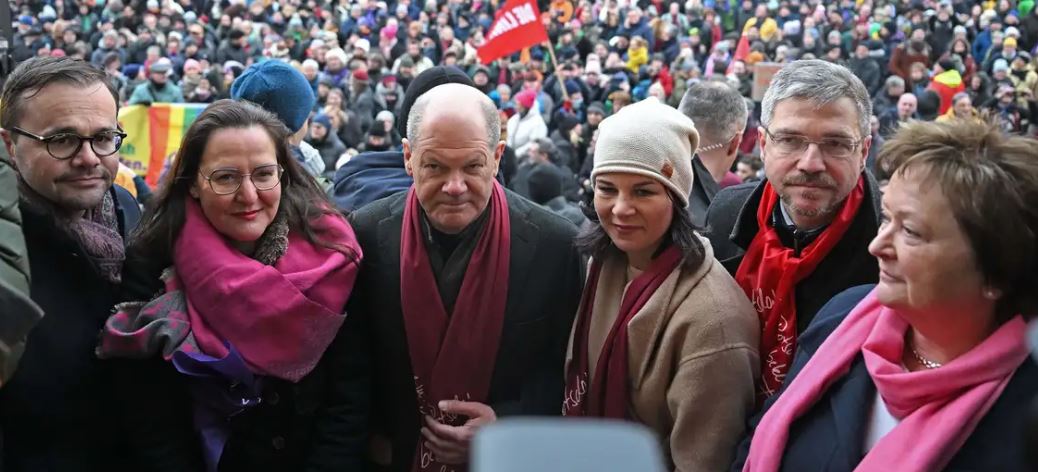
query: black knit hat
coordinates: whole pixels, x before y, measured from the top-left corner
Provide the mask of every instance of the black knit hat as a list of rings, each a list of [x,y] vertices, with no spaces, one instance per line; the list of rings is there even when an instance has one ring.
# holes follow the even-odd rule
[[[453,66],[435,66],[419,74],[408,86],[399,110],[398,119],[396,124],[398,133],[402,136],[406,136],[408,116],[412,107],[419,96],[437,86],[449,83],[456,83],[466,85],[475,88],[474,83],[465,72]]]

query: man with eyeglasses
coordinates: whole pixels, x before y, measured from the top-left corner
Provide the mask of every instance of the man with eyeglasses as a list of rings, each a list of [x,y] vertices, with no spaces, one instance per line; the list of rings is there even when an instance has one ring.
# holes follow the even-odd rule
[[[0,101],[0,134],[17,172],[19,203],[31,274],[30,298],[43,309],[45,316],[29,333],[19,369],[0,391],[0,432],[3,438],[2,453],[4,471],[123,470],[121,444],[109,366],[94,356],[97,334],[118,298],[126,237],[141,217],[138,205],[126,190],[112,184],[118,163],[118,151],[125,136],[117,121],[117,94],[103,72],[86,62],[65,57],[39,57],[24,62],[7,79]]]
[[[717,194],[708,209],[707,222],[710,240],[717,258],[730,271],[758,310],[762,331],[760,351],[763,378],[759,385],[759,401],[777,392],[792,361],[797,339],[826,301],[849,287],[878,282],[878,264],[866,248],[879,229],[879,190],[874,178],[864,167],[871,144],[870,121],[871,105],[865,85],[845,67],[818,60],[804,60],[791,63],[776,74],[764,96],[758,132],[766,179],[727,188]]]

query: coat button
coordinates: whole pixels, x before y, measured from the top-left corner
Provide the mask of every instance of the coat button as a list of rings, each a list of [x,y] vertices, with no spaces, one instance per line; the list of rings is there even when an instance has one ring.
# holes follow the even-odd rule
[[[286,442],[285,438],[281,436],[275,436],[271,442],[274,449],[278,451],[285,449]]]
[[[268,395],[267,400],[268,404],[272,405],[270,406],[275,406],[279,403],[280,399],[278,392],[273,392]]]

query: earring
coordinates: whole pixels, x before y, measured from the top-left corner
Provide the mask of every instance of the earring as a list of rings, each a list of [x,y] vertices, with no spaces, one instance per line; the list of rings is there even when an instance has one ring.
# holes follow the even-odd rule
[[[1001,291],[997,289],[992,288],[988,288],[983,291],[983,296],[990,300],[996,300],[1001,297]]]

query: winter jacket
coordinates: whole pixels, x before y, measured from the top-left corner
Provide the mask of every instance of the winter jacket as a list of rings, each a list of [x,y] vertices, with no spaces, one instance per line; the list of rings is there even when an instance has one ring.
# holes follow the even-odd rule
[[[4,307],[4,313],[0,320],[0,389],[4,386],[13,374],[24,349],[27,334],[44,314],[30,298],[29,290],[30,284],[29,262],[22,230],[22,221],[18,205],[19,199],[15,170],[4,161],[0,159],[0,306]]]
[[[965,91],[965,85],[959,72],[953,69],[941,73],[934,77],[930,84],[929,88],[936,92],[940,99],[940,104],[938,113],[943,115],[953,106],[953,98],[957,93]]]
[[[182,92],[179,86],[171,82],[167,82],[162,88],[156,88],[149,80],[136,86],[128,101],[128,105],[142,104],[149,105],[156,103],[184,103],[184,98]]]
[[[333,189],[330,196],[341,211],[348,212],[353,211],[375,201],[407,189],[412,185],[413,181],[406,171],[402,152],[393,151],[389,152],[379,152],[363,153],[353,157],[335,172]]]
[[[529,110],[524,117],[517,114],[512,116],[507,123],[507,145],[515,150],[516,156],[527,156],[529,145],[535,138],[548,136],[547,126],[542,116],[534,110]]]
[[[699,236],[705,250],[704,262],[692,271],[678,266],[627,324],[628,357],[629,415],[631,420],[644,424],[655,432],[668,463],[668,471],[723,471],[732,461],[735,448],[742,438],[746,421],[754,411],[754,382],[759,376],[758,346],[760,331],[757,314],[742,290],[714,257],[709,241]],[[600,273],[589,331],[588,345],[592,349],[602,346],[614,323],[629,280],[627,260],[622,255],[612,254],[606,256]],[[600,352],[589,352],[589,366],[598,365]]]
[[[362,470],[368,396],[366,341],[348,316],[315,368],[295,383],[272,377],[263,377],[260,403],[227,419],[228,437],[219,461],[218,472]],[[127,428],[128,446],[123,453],[134,469],[161,472],[203,471],[198,434],[192,421],[192,396],[187,379],[168,361],[156,357],[144,360],[126,359],[111,360],[121,411]],[[125,300],[147,300],[163,288],[158,276],[167,264],[139,257],[130,250],[121,298]]]
[[[321,140],[309,139],[309,144],[320,153],[321,158],[324,164],[324,170],[322,175],[330,179],[334,176],[338,159],[347,149],[346,147],[335,133],[327,133],[325,137]]]
[[[799,416],[791,426],[780,466],[781,470],[811,472],[850,472],[856,469],[865,453],[863,448],[870,421],[870,411],[877,394],[876,386],[866,367],[863,355],[858,354],[845,373],[826,388],[817,401]],[[1009,379],[1004,388],[963,444],[948,448],[949,464],[941,470],[949,472],[976,471],[1024,472],[1034,470],[1034,463],[1028,464],[1027,456],[1033,446],[1028,439],[1033,431],[1033,401],[1038,390],[1038,366],[1029,355]],[[850,312],[875,286],[867,285],[849,289],[834,297],[818,314],[817,318],[798,340],[796,356],[784,382],[784,387],[795,381],[822,344],[836,329]],[[750,421],[751,433],[740,445],[730,471],[741,471],[746,461],[755,429],[765,414],[780,397],[781,393],[769,399],[762,410]]]
[[[580,258],[572,243],[577,228],[559,216],[507,190],[506,195],[510,224],[510,257],[505,310],[497,354],[485,402],[499,418],[516,415],[560,416],[563,397],[563,370],[567,337],[579,301],[583,272]],[[351,222],[363,249],[365,260],[347,308],[348,313],[367,326],[371,362],[373,402],[370,429],[372,436],[372,459],[379,467],[374,470],[412,471],[417,443],[421,438],[421,418],[419,414],[407,340],[402,318],[400,284],[401,229],[406,191],[371,204],[351,214]]]
[[[53,217],[24,204],[20,207],[23,219],[23,229],[32,277],[30,286],[32,299],[47,314],[29,333],[17,372],[0,391],[0,433],[2,437],[2,467],[5,472],[32,471],[132,471],[125,460],[126,436],[116,415],[118,404],[111,366],[94,355],[98,333],[118,299],[119,286],[101,277],[78,244],[53,222]],[[108,191],[113,196],[119,229],[124,239],[135,227],[140,217],[139,207],[127,191],[116,185]],[[8,313],[6,304],[3,311],[6,324]]]

